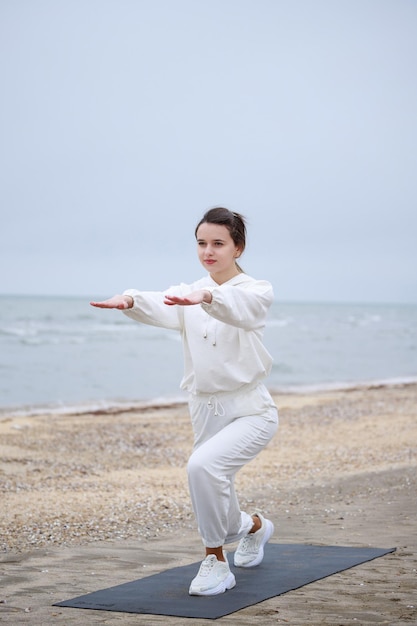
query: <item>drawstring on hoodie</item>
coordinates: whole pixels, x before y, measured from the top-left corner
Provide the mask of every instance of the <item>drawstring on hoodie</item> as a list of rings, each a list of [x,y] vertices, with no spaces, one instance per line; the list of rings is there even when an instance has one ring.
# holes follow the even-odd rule
[[[218,325],[214,324],[213,333],[214,337],[213,335],[212,346],[214,346],[214,348],[217,344],[217,326]],[[208,337],[208,331],[207,324],[202,338],[207,339]]]
[[[207,403],[207,406],[209,410],[213,410],[214,408],[214,415],[217,416],[223,417],[225,415],[225,411],[223,406],[216,396],[212,395],[209,399]]]

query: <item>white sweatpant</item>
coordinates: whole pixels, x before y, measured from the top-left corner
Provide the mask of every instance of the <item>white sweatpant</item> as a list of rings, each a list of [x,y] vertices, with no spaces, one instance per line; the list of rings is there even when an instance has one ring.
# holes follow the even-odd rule
[[[252,518],[248,513],[241,511],[234,487],[234,478],[237,471],[254,458],[267,444],[276,432],[278,425],[278,412],[268,391],[262,383],[257,386],[241,390],[237,393],[206,395],[191,395],[189,402],[190,414],[194,432],[194,449],[187,466],[190,494],[193,507],[203,544],[207,547],[218,547],[238,540],[249,532],[253,524]]]

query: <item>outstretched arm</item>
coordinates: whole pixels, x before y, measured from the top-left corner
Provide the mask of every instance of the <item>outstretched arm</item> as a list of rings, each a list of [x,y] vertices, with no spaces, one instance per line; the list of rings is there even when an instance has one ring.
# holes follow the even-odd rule
[[[179,305],[186,306],[200,304],[203,302],[210,304],[212,300],[212,295],[210,290],[202,290],[194,291],[186,296],[180,297],[170,294],[166,294],[164,298],[164,303],[168,305]]]
[[[122,310],[132,308],[133,304],[133,297],[129,295],[116,295],[106,300],[97,302],[93,301],[89,304],[98,308],[119,309]]]
[[[268,310],[273,300],[273,292],[271,284],[267,281],[262,280],[256,281],[253,280],[245,285],[223,285],[213,291],[213,299],[211,304],[202,303],[202,308],[211,316],[227,324],[247,330],[254,330],[264,328]]]

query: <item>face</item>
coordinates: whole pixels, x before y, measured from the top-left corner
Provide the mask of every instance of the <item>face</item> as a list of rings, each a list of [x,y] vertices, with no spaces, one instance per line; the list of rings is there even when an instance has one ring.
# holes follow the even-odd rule
[[[219,283],[225,282],[240,272],[236,266],[236,260],[240,255],[240,250],[234,243],[227,226],[209,223],[202,223],[197,230],[197,243],[199,259],[205,269],[207,269],[214,280]]]

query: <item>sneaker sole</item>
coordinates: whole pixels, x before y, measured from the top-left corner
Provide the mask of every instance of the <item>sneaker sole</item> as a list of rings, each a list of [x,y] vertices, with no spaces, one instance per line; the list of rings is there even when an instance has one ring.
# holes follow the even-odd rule
[[[274,533],[274,527],[273,523],[269,520],[265,520],[267,524],[267,528],[256,558],[248,563],[239,564],[235,559],[234,564],[236,567],[247,568],[255,567],[261,563],[264,557],[264,547]]]
[[[232,589],[236,584],[236,580],[234,575],[231,571],[227,578],[223,581],[216,587],[211,589],[205,590],[204,591],[194,590],[190,587],[189,591],[189,595],[206,596],[217,595],[223,593],[227,590]]]

